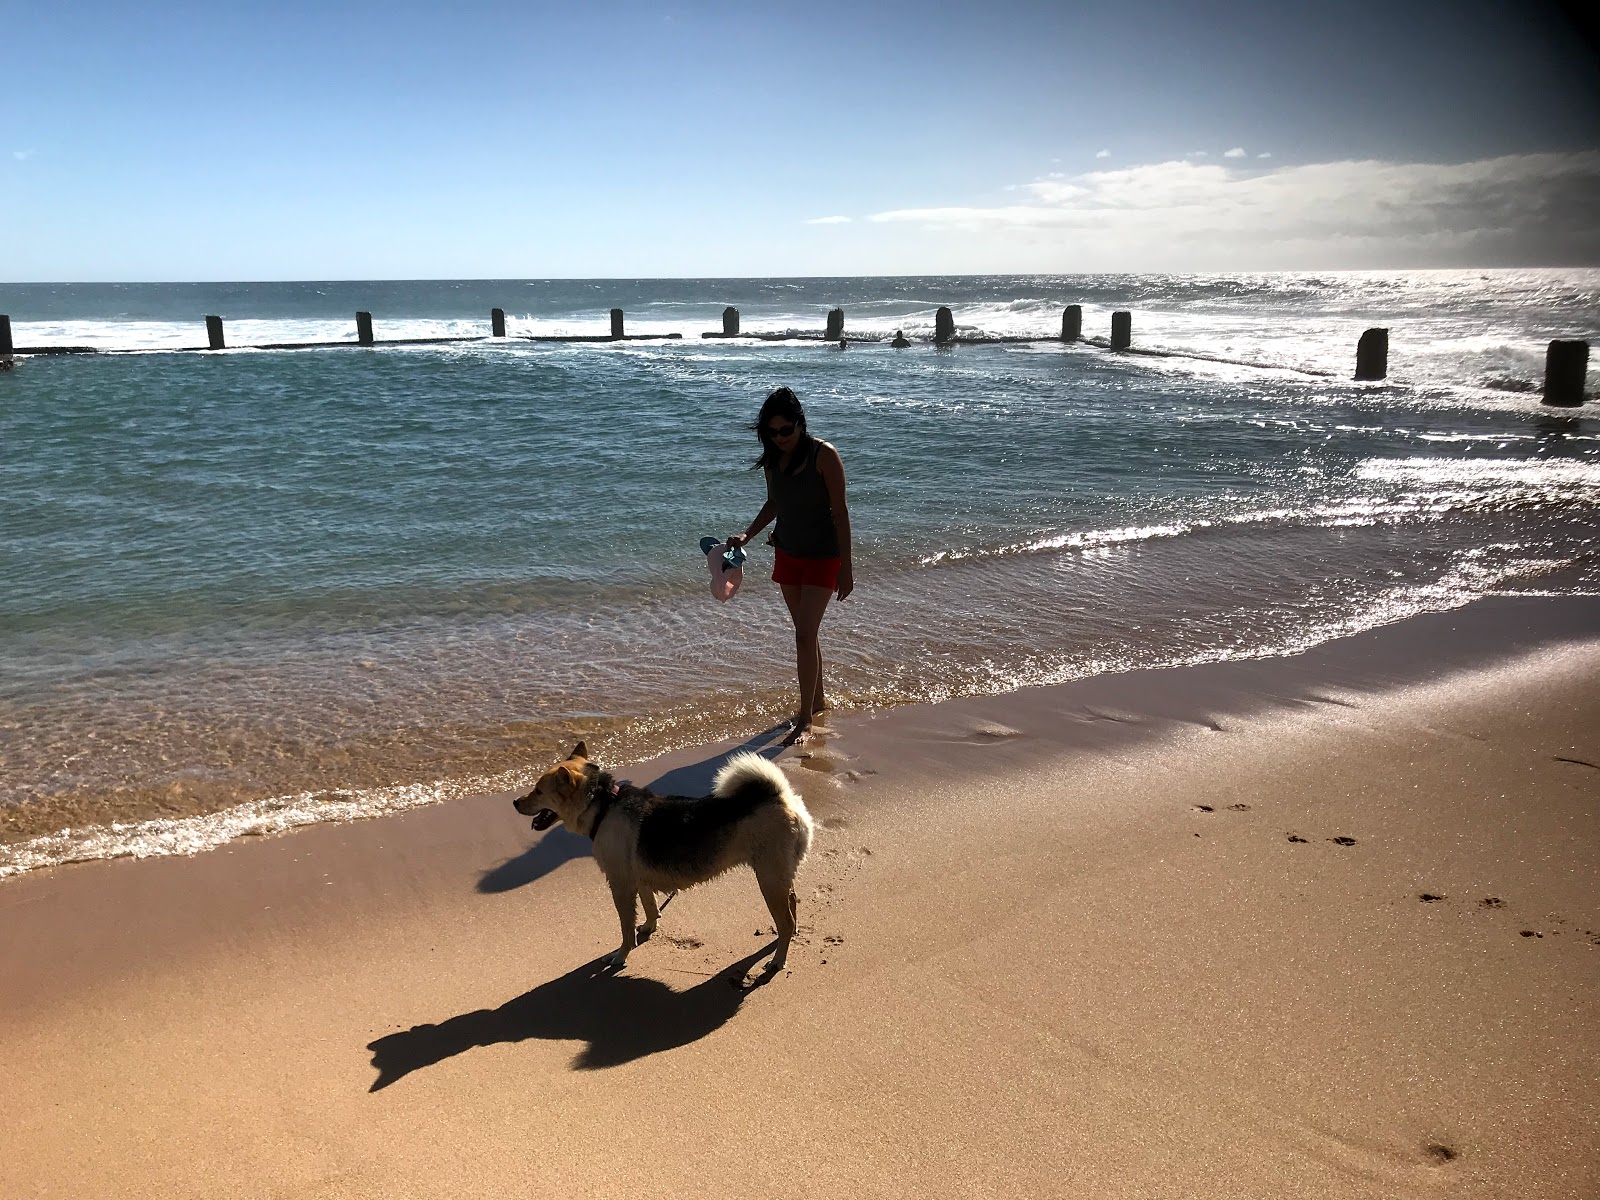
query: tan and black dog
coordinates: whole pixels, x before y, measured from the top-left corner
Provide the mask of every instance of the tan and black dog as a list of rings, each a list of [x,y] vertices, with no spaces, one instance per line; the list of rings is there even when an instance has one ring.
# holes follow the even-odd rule
[[[778,766],[753,753],[736,754],[716,773],[711,794],[704,797],[658,796],[647,789],[620,782],[588,760],[585,743],[579,742],[568,757],[544,773],[530,792],[513,801],[517,812],[532,817],[533,830],[543,831],[559,820],[570,830],[592,839],[594,858],[610,885],[621,924],[621,945],[608,959],[609,966],[620,967],[636,944],[637,933],[648,937],[658,925],[655,893],[676,891],[711,879],[741,864],[752,867],[779,936],[770,969],[782,968],[796,928],[797,903],[792,884],[811,843],[814,826],[807,809]],[[646,923],[635,933],[636,900],[643,904]]]

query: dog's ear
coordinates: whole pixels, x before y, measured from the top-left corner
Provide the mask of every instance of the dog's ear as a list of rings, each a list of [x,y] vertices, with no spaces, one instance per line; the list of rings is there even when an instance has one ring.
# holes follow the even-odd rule
[[[585,741],[580,741],[575,746],[569,755],[569,759],[588,759]]]

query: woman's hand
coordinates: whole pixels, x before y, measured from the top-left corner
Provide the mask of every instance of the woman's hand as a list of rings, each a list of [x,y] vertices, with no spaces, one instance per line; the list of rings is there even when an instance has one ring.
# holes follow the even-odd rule
[[[853,569],[851,564],[847,562],[842,564],[837,578],[836,591],[837,598],[843,602],[853,591]]]

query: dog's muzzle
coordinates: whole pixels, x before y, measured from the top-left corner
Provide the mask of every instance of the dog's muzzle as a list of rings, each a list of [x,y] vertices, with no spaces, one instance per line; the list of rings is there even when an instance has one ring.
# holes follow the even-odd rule
[[[553,810],[543,807],[532,809],[535,793],[531,792],[513,800],[513,806],[519,814],[532,817],[532,830],[540,832],[546,830],[558,820],[558,814]]]

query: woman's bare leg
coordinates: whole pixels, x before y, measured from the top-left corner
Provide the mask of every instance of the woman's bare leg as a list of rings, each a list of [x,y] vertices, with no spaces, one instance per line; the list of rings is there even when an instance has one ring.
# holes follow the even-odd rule
[[[815,715],[825,707],[819,635],[820,625],[832,593],[831,589],[810,585],[782,584],[781,588],[795,628],[797,668],[800,704],[795,720],[795,734],[802,737],[809,728]]]

